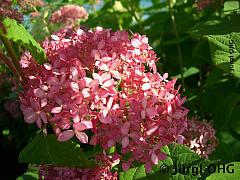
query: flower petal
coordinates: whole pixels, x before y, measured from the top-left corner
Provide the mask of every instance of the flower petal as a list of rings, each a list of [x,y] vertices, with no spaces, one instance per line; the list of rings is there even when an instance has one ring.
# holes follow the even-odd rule
[[[126,135],[122,140],[122,148],[126,148],[128,146],[129,142],[129,139]]]
[[[68,130],[66,131],[65,131],[59,134],[58,139],[56,140],[61,141],[66,141],[70,139],[74,136],[74,131],[72,130]]]
[[[79,140],[81,142],[85,144],[88,143],[88,137],[84,132],[80,132],[76,131],[75,130],[76,136]]]
[[[59,107],[55,107],[51,109],[51,113],[60,113],[62,111],[62,107],[61,106]]]

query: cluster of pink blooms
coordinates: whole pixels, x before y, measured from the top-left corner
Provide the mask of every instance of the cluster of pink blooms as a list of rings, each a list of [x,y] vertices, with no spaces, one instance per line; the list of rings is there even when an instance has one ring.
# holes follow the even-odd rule
[[[55,24],[61,23],[68,24],[75,24],[78,19],[87,19],[88,17],[88,13],[87,13],[85,8],[80,6],[74,5],[65,5],[58,10],[54,12],[51,16],[49,21]]]
[[[190,120],[188,120],[188,126],[187,130],[183,133],[183,135],[185,138],[183,143],[198,154],[208,159],[208,155],[215,151],[215,146],[216,148],[218,141],[217,143],[216,135],[215,137],[216,132],[213,127],[212,124],[207,122],[206,120],[202,121],[196,121],[198,117],[194,117]]]
[[[20,107],[20,102],[16,100],[12,99],[7,99],[4,104],[4,109],[9,112],[12,117],[16,119],[20,117],[21,116]],[[0,73],[0,98],[1,96],[3,97],[6,91],[6,86],[11,87],[13,83],[14,84],[15,84],[15,80],[11,77],[9,73],[5,72],[4,73]],[[16,91],[16,86],[15,86],[11,88],[11,91],[14,92]]]
[[[0,19],[7,17],[17,20],[20,24],[23,20],[23,14],[19,12],[18,11],[18,10],[11,7],[12,4],[13,3],[7,0],[1,0],[0,3]],[[6,30],[6,29],[2,23],[1,21],[0,23],[0,27],[5,34],[7,33]]]
[[[80,28],[67,39],[52,34],[50,42],[46,41],[43,44],[49,62],[41,65],[35,62],[31,55],[26,53],[21,60],[21,65],[28,82],[22,94],[20,94],[21,103],[21,109],[23,112],[26,123],[36,123],[39,128],[42,128],[42,124],[50,123],[53,127],[59,141],[66,141],[76,136],[81,143],[89,143],[95,146],[99,143],[104,151],[118,144],[121,146],[121,154],[131,153],[131,157],[127,161],[121,160],[123,170],[128,170],[134,161],[139,161],[145,164],[146,171],[149,172],[153,165],[157,165],[159,161],[167,158],[166,154],[161,151],[161,147],[170,144],[174,141],[183,142],[183,138],[182,133],[187,129],[187,116],[188,110],[181,105],[185,102],[185,97],[181,98],[179,93],[180,85],[176,90],[174,87],[177,79],[167,80],[168,74],[162,76],[158,73],[155,64],[157,58],[148,42],[148,38],[144,35],[134,34],[130,40],[129,35],[126,31],[118,31],[111,34],[110,29],[104,29],[97,27],[95,31],[90,30],[85,32]],[[90,140],[84,130],[90,130],[94,133]],[[153,73],[146,71],[145,65],[149,66]]]
[[[20,107],[20,102],[18,101],[13,99],[9,99],[8,101],[7,99],[4,105],[5,110],[6,110],[10,113],[12,117],[16,119],[20,117],[21,116]]]
[[[196,0],[197,10],[204,10],[205,8],[210,6],[213,5],[217,6],[218,5],[222,5],[223,4],[223,0]]]
[[[22,11],[25,11],[34,7],[39,6],[43,6],[46,4],[41,0],[18,0],[18,5]]]
[[[39,179],[42,180],[44,176],[45,180],[92,180],[100,179],[109,180],[117,180],[117,172],[112,173],[112,167],[118,164],[120,160],[119,156],[115,155],[114,156],[110,155],[105,155],[101,154],[97,156],[94,157],[100,162],[101,162],[100,166],[95,167],[91,168],[87,168],[67,167],[61,167],[42,165],[36,165],[40,167],[39,172]]]

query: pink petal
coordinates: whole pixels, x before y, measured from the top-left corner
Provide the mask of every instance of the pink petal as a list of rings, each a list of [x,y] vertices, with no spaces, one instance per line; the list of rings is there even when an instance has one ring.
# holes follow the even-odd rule
[[[38,111],[40,108],[40,106],[38,102],[32,98],[30,98],[30,102],[32,107],[35,111]]]
[[[103,79],[102,78],[99,74],[95,73],[92,74],[92,75],[94,79],[98,79],[99,80],[99,84],[102,84]]]
[[[68,130],[66,131],[62,131],[64,132],[60,133],[57,140],[60,141],[66,141],[70,139],[74,136],[74,131],[72,130]]]
[[[41,111],[40,114],[39,114],[44,123],[47,123],[47,118],[46,113]]]
[[[107,105],[108,110],[110,110],[112,106],[113,101],[113,97],[110,97],[108,102]]]
[[[107,143],[108,148],[110,148],[115,145],[115,141],[112,139],[110,139]]]
[[[128,146],[129,142],[129,139],[126,135],[122,140],[122,148],[126,148]]]
[[[43,128],[42,127],[42,122],[39,116],[37,116],[36,123],[39,129]]]
[[[83,97],[86,98],[86,97],[90,97],[90,95],[88,91],[89,91],[89,88],[84,88],[82,91]]]
[[[123,163],[122,166],[123,171],[127,171],[130,167],[130,165],[127,161],[127,163]]]
[[[112,123],[112,118],[110,116],[106,116],[106,117],[99,118],[100,121],[105,124],[108,124]]]
[[[104,119],[106,117],[108,113],[108,108],[107,110],[106,108],[102,110],[103,115]]]
[[[45,68],[45,69],[50,70],[52,70],[52,65],[49,63],[45,63],[43,64]]]
[[[159,161],[158,156],[154,153],[153,152],[151,156],[151,160],[155,166],[156,165],[157,165]]]
[[[111,64],[110,69],[113,70],[119,67],[120,63],[121,62],[117,59],[118,60],[114,60]]]
[[[146,90],[151,89],[151,84],[149,83],[144,83],[142,86],[142,90]]]
[[[126,121],[128,122],[125,122],[121,128],[121,132],[123,135],[127,135],[131,124],[129,123],[131,122]]]
[[[73,124],[73,128],[77,131],[80,132],[86,129],[87,129],[87,127],[84,123],[80,122],[77,122]]]
[[[37,114],[34,112],[33,112],[32,108],[28,108],[22,113],[24,114],[24,118],[25,122],[29,123],[30,124],[34,123],[35,122],[37,118]]]
[[[147,162],[144,166],[147,174],[148,173],[151,171],[152,167],[152,166],[151,162]]]
[[[72,76],[72,80],[77,81],[79,77],[77,68],[75,67],[70,67],[70,71]]]
[[[142,112],[141,110],[141,115],[142,119],[145,119],[146,113],[146,111],[144,109]]]
[[[136,48],[139,48],[140,43],[141,44],[139,40],[137,39],[132,39],[131,42],[132,46]]]
[[[122,76],[121,73],[120,73],[117,71],[111,70],[111,73],[114,78],[121,80]]]
[[[41,98],[41,107],[43,107],[47,105],[47,98],[43,98],[42,100]]]
[[[85,120],[80,122],[86,125],[84,126],[88,127],[85,129],[89,129],[93,128],[93,125],[91,120]]]
[[[40,98],[44,97],[45,93],[42,89],[38,88],[33,90],[34,94],[36,97]]]
[[[51,109],[51,113],[60,113],[62,111],[62,107],[61,106],[59,107],[55,107]]]
[[[146,133],[147,135],[151,135],[158,129],[160,128],[158,126],[154,126],[150,128]]]
[[[139,140],[141,136],[140,136],[139,132],[134,131],[130,133],[129,136],[131,138],[135,140]]]
[[[85,88],[86,86],[86,80],[85,79],[80,79],[79,82],[78,86],[79,84],[79,89],[81,90]]]
[[[112,86],[114,82],[112,79],[108,79],[110,80],[105,81],[103,85],[103,86],[108,87]]]
[[[79,88],[78,83],[74,82],[71,82],[70,85],[73,91],[78,92],[79,92]]]
[[[80,132],[76,131],[75,130],[76,136],[79,140],[81,142],[85,144],[88,143],[88,137],[84,132]]]
[[[151,108],[147,108],[146,111],[149,117],[151,118],[155,117],[155,116],[157,112],[158,111],[154,108],[150,107]]]
[[[144,96],[142,99],[142,105],[145,110],[147,103],[147,98]]]
[[[61,39],[59,37],[55,35],[51,35],[51,38],[56,41],[59,41]]]

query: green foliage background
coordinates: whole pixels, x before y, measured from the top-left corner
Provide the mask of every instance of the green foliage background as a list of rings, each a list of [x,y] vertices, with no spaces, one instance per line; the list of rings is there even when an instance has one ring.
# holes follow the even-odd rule
[[[36,8],[41,13],[41,17],[33,19],[28,16],[34,11],[30,9],[24,12],[25,16],[24,26],[36,41],[40,43],[53,32],[60,28],[62,24],[58,25],[54,25],[50,23],[44,24],[43,19],[48,22],[49,18],[54,11],[67,4],[73,4],[85,6],[89,14],[89,18],[84,21],[80,21],[79,24],[83,24],[90,28],[101,26],[104,28],[110,28],[115,31],[124,29],[129,32],[144,34],[149,38],[149,42],[155,52],[160,59],[157,63],[157,67],[159,74],[168,73],[170,78],[178,77],[178,84],[182,84],[181,94],[188,97],[185,106],[190,110],[189,117],[197,115],[203,120],[212,121],[214,126],[219,143],[215,152],[209,156],[211,161],[204,163],[228,164],[226,163],[236,162],[236,168],[239,168],[240,156],[240,87],[239,83],[240,73],[240,13],[238,1],[226,1],[221,5],[206,7],[203,12],[196,10],[196,3],[192,0],[107,0],[101,1],[101,5],[96,5],[96,0],[60,0],[50,1],[45,1],[48,6]],[[8,148],[13,145],[6,139],[8,135],[4,135],[3,131],[8,129],[16,142],[20,143],[22,147],[27,144],[32,136],[20,138],[12,132],[18,131],[11,126],[17,122],[5,123],[6,117],[1,115],[0,120],[1,139],[9,143],[1,144],[4,148]],[[218,179],[221,175],[204,173],[199,177],[191,177],[180,174],[178,176],[160,175],[163,179],[190,179],[199,178],[211,180]],[[132,169],[125,173],[120,174],[121,179],[139,179],[135,177],[147,177],[144,168],[139,165],[139,171]],[[23,41],[23,48],[28,49],[40,57],[40,61],[44,60],[44,54],[37,45],[33,47],[26,44],[29,42]],[[169,159],[165,163],[170,166],[174,164],[174,158],[169,155]],[[233,71],[229,69],[230,63],[230,55],[234,56]],[[233,49],[233,53],[229,53],[229,42],[234,40]],[[1,99],[1,106],[9,96],[7,92]],[[177,151],[171,151],[173,147],[166,147],[169,154]],[[189,150],[180,148],[180,155]],[[5,66],[1,66],[1,71],[8,71]],[[204,161],[200,160],[194,163],[198,165]],[[27,35],[32,45],[36,42],[31,40]],[[150,172],[149,179],[154,179]],[[31,173],[20,177],[31,176]],[[172,14],[170,13],[169,3],[170,3]],[[223,173],[222,179],[227,178]],[[195,154],[191,154],[191,159]],[[190,162],[180,162],[192,164]],[[15,37],[11,37],[13,41]],[[155,173],[159,173],[157,169]]]

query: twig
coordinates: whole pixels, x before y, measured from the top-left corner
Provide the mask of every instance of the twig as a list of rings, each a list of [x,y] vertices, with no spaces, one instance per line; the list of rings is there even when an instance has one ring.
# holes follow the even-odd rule
[[[181,78],[183,89],[184,92],[185,90],[185,86],[183,74],[183,66],[182,59],[181,48],[179,43],[177,43],[177,47],[178,57],[180,69]],[[175,18],[172,12],[172,8],[171,5],[170,0],[166,0],[168,1],[168,3],[170,15],[172,22],[175,36],[176,40],[178,37],[178,32],[176,27]]]
[[[3,52],[0,51],[0,59],[4,61],[3,62],[7,64],[7,65],[15,76],[16,76],[19,81],[21,81],[21,78],[18,72],[12,63],[10,58],[6,56]]]
[[[6,37],[0,36],[0,38],[2,41],[4,45],[10,56],[15,67],[15,68],[19,74],[21,78],[21,81],[24,83],[28,82],[27,81],[25,77],[21,67],[18,59],[13,48],[12,47],[11,43],[10,42]]]
[[[41,19],[45,26],[50,36],[52,34],[45,19],[41,14],[40,12],[39,14],[39,12],[35,6],[33,6],[34,11],[40,15]]]
[[[136,12],[134,9],[132,4],[130,0],[127,0],[127,2],[130,7],[130,12],[134,17],[138,23],[141,30],[143,34],[146,34],[142,24],[139,18],[137,17]]]

